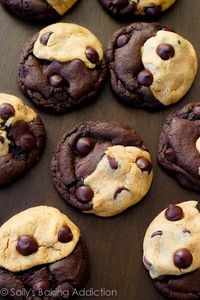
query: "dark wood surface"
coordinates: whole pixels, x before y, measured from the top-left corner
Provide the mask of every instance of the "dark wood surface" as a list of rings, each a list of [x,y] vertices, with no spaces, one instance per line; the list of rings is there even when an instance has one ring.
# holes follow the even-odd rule
[[[143,237],[148,225],[155,216],[171,202],[176,203],[191,199],[200,199],[198,194],[185,190],[177,184],[175,180],[164,173],[158,165],[156,159],[157,141],[164,117],[172,110],[185,103],[199,100],[200,88],[199,81],[199,73],[191,90],[179,104],[164,111],[154,113],[128,108],[117,102],[107,82],[100,97],[91,105],[80,110],[60,116],[40,113],[45,125],[47,134],[47,145],[40,162],[25,176],[11,186],[0,191],[0,224],[11,216],[27,208],[43,204],[54,206],[58,208],[68,215],[81,229],[83,237],[87,243],[90,252],[91,272],[91,277],[87,287],[99,290],[103,288],[117,291],[117,296],[110,297],[102,296],[80,297],[80,299],[105,299],[109,298],[121,300],[155,300],[163,298],[155,289],[151,280],[142,263],[142,249]],[[144,200],[120,215],[112,218],[104,219],[93,216],[84,215],[67,206],[58,196],[52,184],[49,169],[51,157],[57,143],[63,134],[74,126],[77,122],[89,120],[102,120],[104,119],[126,122],[134,127],[143,138],[151,153],[154,167],[154,177],[153,184],[149,193]],[[43,27],[39,25],[33,25],[16,18],[9,14],[2,8],[0,8],[0,91],[22,97],[27,104],[32,105],[22,94],[16,83],[16,69],[21,49],[28,38]],[[105,46],[113,32],[122,26],[128,24],[114,20],[102,9],[97,0],[81,0],[61,21],[77,23],[86,27],[96,34]],[[200,48],[200,20],[199,16],[200,6],[200,0],[177,0],[176,4],[158,20],[162,23],[174,27],[176,31],[191,41],[195,47],[199,56]]]

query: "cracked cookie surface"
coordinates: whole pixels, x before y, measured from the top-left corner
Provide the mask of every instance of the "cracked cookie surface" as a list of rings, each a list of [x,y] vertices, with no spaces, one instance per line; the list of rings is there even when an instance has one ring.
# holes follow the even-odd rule
[[[110,73],[110,81],[113,90],[120,100],[132,106],[149,109],[154,109],[163,108],[179,101],[189,90],[196,76],[198,65],[196,53],[191,43],[176,33],[171,31],[172,29],[163,26],[157,23],[134,23],[117,31],[109,43],[106,52],[106,58],[108,62]]]
[[[99,41],[90,31],[85,28],[75,24],[58,23],[49,26],[41,30],[39,34],[34,36],[25,46],[21,55],[18,71],[18,83],[24,93],[39,107],[51,112],[62,113],[86,104],[91,100],[96,97],[99,93],[106,75],[106,63],[103,57],[103,49],[102,45]]]
[[[73,293],[73,289],[79,288],[85,284],[88,278],[89,272],[88,252],[86,247],[80,236],[80,232],[76,225],[65,215],[55,208],[46,206],[41,206],[28,209],[16,215],[3,224],[0,229],[0,288],[7,288],[9,298],[25,299],[31,297],[31,299],[43,299],[44,295],[46,299],[57,299],[68,298]]]
[[[198,201],[187,201],[176,205],[170,204],[168,208],[162,211],[152,222],[149,226],[145,234],[143,247],[144,251],[143,257],[144,265],[149,271],[151,278],[154,280],[155,286],[159,291],[170,299],[187,300],[199,299],[200,287],[200,282],[199,278],[200,270],[199,242],[200,234],[199,228],[200,224],[200,215]]]
[[[49,23],[57,20],[58,19],[68,11],[77,1],[78,0],[1,0],[1,3],[11,12],[19,17],[28,21],[43,22],[47,22]]]
[[[0,93],[0,187],[10,184],[27,171],[39,160],[45,145],[45,131],[41,120],[37,114],[32,109],[27,106],[17,97],[10,95]]]
[[[134,16],[141,15],[145,15],[148,17],[154,17],[158,15],[167,9],[172,5],[174,4],[176,0],[124,0],[99,0],[99,1],[102,5],[109,13],[115,17],[134,18]]]
[[[190,103],[170,113],[164,122],[161,132],[159,140],[158,153],[158,160],[162,167],[170,174],[175,177],[180,184],[185,187],[200,192],[200,149],[199,145],[200,137],[199,129],[200,123],[200,103],[198,102],[196,103]]]
[[[104,217],[112,216],[118,214],[139,201],[145,196],[149,189],[151,184],[153,174],[150,155],[146,149],[143,142],[133,129],[128,126],[114,122],[103,121],[101,122],[88,122],[79,124],[70,132],[66,134],[58,145],[52,160],[52,178],[55,186],[59,194],[67,203],[84,212],[98,215]]]

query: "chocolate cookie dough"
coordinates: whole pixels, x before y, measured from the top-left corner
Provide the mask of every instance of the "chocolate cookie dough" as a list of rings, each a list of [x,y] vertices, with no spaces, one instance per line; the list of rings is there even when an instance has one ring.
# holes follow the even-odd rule
[[[162,167],[178,180],[180,184],[185,187],[200,192],[200,134],[199,130],[200,124],[200,102],[188,104],[169,114],[164,123],[160,136],[159,140],[158,153],[158,160]]]
[[[41,120],[37,114],[32,109],[27,106],[18,98],[14,96],[0,93],[0,187],[5,186],[13,182],[20,176],[26,172],[39,160],[44,148],[45,142],[45,131]]]
[[[24,93],[39,107],[49,111],[59,113],[66,112],[79,106],[87,104],[98,95],[106,74],[106,63],[103,56],[103,49],[102,45],[96,37],[89,31],[85,28],[74,24],[58,23],[49,26],[40,31],[40,33],[34,36],[25,46],[21,55],[18,71],[18,83]]]
[[[102,5],[109,13],[115,17],[131,18],[135,18],[133,17],[139,15],[144,15],[152,17],[154,17],[158,15],[162,12],[169,8],[170,6],[174,4],[176,0],[124,0],[99,0],[99,1]]]
[[[144,251],[143,260],[145,266],[149,271],[151,278],[154,280],[155,286],[163,295],[170,299],[183,300],[187,300],[200,299],[200,255],[199,257],[200,245],[199,241],[200,239],[200,215],[198,202],[194,201],[188,201],[175,205],[171,205],[165,210],[160,213],[153,221],[148,228],[145,235],[143,247]]]
[[[118,98],[132,106],[149,109],[155,109],[165,107],[175,103],[181,99],[187,92],[190,88],[195,78],[197,71],[197,59],[195,51],[192,45],[182,37],[169,29],[157,23],[134,23],[117,31],[110,41],[106,53],[106,57],[109,65],[111,86]]]
[[[78,0],[0,0],[1,3],[11,12],[19,17],[29,21],[42,21],[49,22],[49,23],[57,20],[58,19],[68,11],[77,1]]]
[[[89,266],[87,249],[80,237],[80,231],[70,220],[70,219],[55,208],[44,206],[39,206],[28,209],[16,215],[3,224],[0,230],[0,289],[6,290],[8,298],[21,299],[67,299],[73,294],[73,290],[81,287],[86,283],[89,273]]]
[[[152,181],[153,173],[150,155],[141,139],[132,128],[126,125],[121,124],[114,122],[102,121],[100,122],[92,122],[80,123],[70,132],[65,134],[58,146],[53,157],[51,166],[53,182],[60,196],[70,205],[83,212],[93,214],[104,217],[108,217],[118,214],[139,201],[145,196],[149,189]]]

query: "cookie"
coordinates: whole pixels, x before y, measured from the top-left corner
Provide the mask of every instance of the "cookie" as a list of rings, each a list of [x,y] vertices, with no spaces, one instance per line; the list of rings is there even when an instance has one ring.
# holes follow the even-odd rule
[[[121,124],[114,122],[101,121],[97,122],[87,122],[78,124],[71,132],[65,134],[58,145],[52,160],[51,169],[52,167],[52,177],[55,187],[59,194],[68,204],[85,213],[93,214],[104,217],[112,216],[120,213],[129,207],[135,204],[145,196],[149,189],[152,181],[153,173],[150,155],[141,139],[134,130],[127,125]]]
[[[145,15],[149,17],[154,17],[160,14],[174,4],[176,0],[152,0],[154,1],[146,0],[139,1],[135,0],[99,0],[99,1],[102,5],[112,16],[117,17],[129,18],[133,18],[138,15]]]
[[[106,57],[109,65],[110,73],[110,80],[112,88],[116,95],[124,102],[132,106],[149,109],[156,109],[168,106],[177,102],[185,95],[190,88],[195,78],[197,71],[197,59],[195,51],[192,45],[182,37],[169,29],[157,23],[134,23],[117,31],[110,41],[106,53]]]
[[[77,1],[78,0],[1,0],[1,3],[11,12],[19,17],[28,21],[40,21],[49,22],[49,23],[57,20],[58,19],[68,11]]]
[[[86,283],[89,273],[89,266],[87,249],[80,236],[80,232],[76,225],[72,223],[68,217],[61,213],[58,209],[46,206],[40,206],[28,209],[14,216],[1,226],[0,231],[0,289],[5,289],[9,298],[20,299],[57,299],[68,298],[72,295],[74,290],[80,288]]]
[[[45,146],[45,131],[41,120],[37,113],[27,106],[18,98],[14,96],[0,93],[0,187],[5,186],[13,182],[20,176],[29,170],[34,164],[38,162]]]
[[[200,136],[199,132],[200,122],[200,103],[198,102],[196,103],[190,103],[170,113],[164,122],[161,132],[159,140],[158,151],[158,160],[161,166],[170,174],[175,177],[180,184],[184,187],[199,192],[200,190]]]
[[[150,276],[154,280],[155,286],[159,291],[169,299],[186,300],[200,299],[200,259],[199,255],[200,247],[199,245],[200,233],[199,229],[200,225],[200,216],[199,205],[197,201],[188,201],[175,205],[171,205],[157,216],[149,226],[145,234],[143,247],[144,251],[143,260],[145,266],[149,271]]]
[[[22,90],[38,107],[50,112],[62,113],[86,104],[98,95],[106,75],[106,64],[104,57],[102,45],[94,35],[85,28],[74,24],[58,23],[49,26],[40,31],[40,33],[34,36],[25,46],[21,55],[18,71],[18,83]]]

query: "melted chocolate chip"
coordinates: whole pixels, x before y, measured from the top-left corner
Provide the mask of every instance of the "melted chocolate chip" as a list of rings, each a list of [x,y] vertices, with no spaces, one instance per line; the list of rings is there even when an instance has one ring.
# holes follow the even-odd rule
[[[164,153],[167,160],[173,163],[177,162],[176,161],[176,155],[175,151],[171,148],[167,148]]]
[[[20,137],[19,142],[20,148],[24,151],[30,151],[35,147],[36,143],[35,137],[32,134],[26,133]]]
[[[6,120],[13,116],[14,116],[15,112],[15,111],[14,107],[10,104],[6,103],[4,103],[0,105],[0,117],[2,120]]]
[[[162,9],[160,5],[158,6],[146,7],[145,10],[145,14],[149,16],[156,16],[160,14],[162,10]]]
[[[37,292],[41,290],[46,290],[50,289],[51,285],[52,284],[48,281],[50,280],[43,280],[41,281],[40,281],[36,283],[32,286],[33,291]]]
[[[91,48],[87,48],[85,53],[87,58],[91,63],[95,64],[97,63],[99,59],[99,55],[95,49]]]
[[[182,208],[176,205],[173,205],[171,203],[165,212],[165,217],[170,221],[176,221],[181,220],[184,216]]]
[[[163,60],[167,60],[173,57],[175,53],[175,51],[172,45],[165,43],[166,44],[162,44],[158,46],[157,51],[158,56]]]
[[[62,243],[66,243],[70,242],[73,238],[73,235],[70,228],[69,227],[65,225],[66,226],[64,226],[59,229],[58,236],[58,240]]]
[[[118,37],[117,42],[117,47],[120,48],[124,46],[128,43],[130,38],[129,37],[128,35],[122,35]]]
[[[10,134],[16,139],[18,138],[29,131],[29,127],[27,123],[25,121],[21,120],[20,120],[16,122],[10,127]]]
[[[176,251],[174,255],[173,260],[175,266],[180,269],[185,269],[189,267],[192,263],[193,259],[191,252],[187,249],[181,249],[177,251]]]
[[[137,80],[141,85],[148,86],[152,85],[153,81],[153,76],[151,72],[147,70],[144,70],[140,72],[137,77]]]
[[[24,256],[28,256],[38,251],[38,245],[36,241],[33,237],[29,236],[21,236],[18,240],[16,248],[19,253]]]
[[[109,156],[107,157],[111,168],[115,170],[118,168],[118,163],[115,158]]]
[[[151,238],[155,237],[156,236],[160,236],[164,233],[163,232],[159,230],[160,231],[153,232],[151,236]]]
[[[43,45],[47,45],[49,39],[52,33],[53,35],[53,32],[52,32],[48,32],[44,34],[40,37],[40,41]]]
[[[192,111],[194,114],[199,115],[200,115],[200,104],[196,104],[198,105],[193,106]]]
[[[124,187],[120,187],[115,191],[114,196],[114,200],[116,200],[118,196],[121,192],[126,191],[130,192],[130,190]]]
[[[94,147],[94,142],[91,138],[87,137],[82,137],[80,138],[79,138],[76,144],[76,148],[79,153],[83,156],[85,156],[91,152],[91,151]]]
[[[129,4],[129,1],[127,0],[113,0],[112,2],[114,6],[117,6],[118,8],[122,8]]]
[[[0,135],[0,143],[4,144],[5,140],[4,140],[3,136]]]
[[[94,194],[91,188],[87,186],[81,186],[77,188],[75,192],[75,195],[78,200],[83,203],[87,203],[87,202],[91,201],[94,195]]]
[[[143,171],[148,171],[146,172],[150,173],[152,169],[152,165],[150,161],[144,157],[139,157],[136,161],[136,163],[138,167],[139,168]]]
[[[51,86],[55,87],[56,88],[63,86],[65,81],[63,77],[61,75],[57,74],[53,75],[50,77],[50,82]]]

